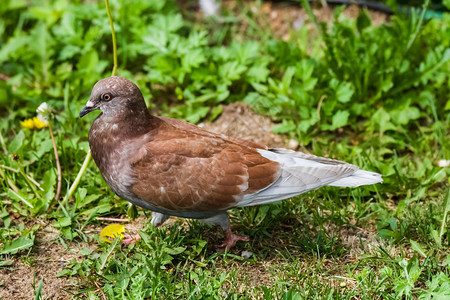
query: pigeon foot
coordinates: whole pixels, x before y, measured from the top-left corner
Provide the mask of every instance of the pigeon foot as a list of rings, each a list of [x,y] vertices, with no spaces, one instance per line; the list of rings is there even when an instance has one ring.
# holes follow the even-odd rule
[[[227,228],[224,233],[225,233],[225,242],[217,246],[217,250],[220,251],[228,250],[235,246],[235,245],[237,242],[238,241],[244,241],[248,242],[250,240],[248,236],[240,236],[232,233],[231,229],[229,228]]]
[[[124,234],[124,239],[122,241],[122,245],[127,246],[141,239],[140,235],[138,234],[131,235],[127,233]]]

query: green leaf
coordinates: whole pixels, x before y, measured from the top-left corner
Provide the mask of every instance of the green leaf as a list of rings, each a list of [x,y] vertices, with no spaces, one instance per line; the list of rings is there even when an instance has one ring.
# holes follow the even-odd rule
[[[193,108],[190,115],[188,116],[187,116],[186,120],[191,123],[196,123],[198,122],[206,116],[209,110],[209,107],[198,107],[194,109]]]
[[[388,112],[391,116],[393,121],[397,124],[404,125],[408,124],[411,120],[415,120],[419,118],[420,116],[420,112],[418,108],[416,107],[407,107],[400,110],[395,110]]]
[[[71,219],[68,217],[65,217],[58,219],[53,225],[56,227],[60,228],[70,226],[72,223]]]
[[[429,257],[428,256],[425,251],[420,244],[414,241],[415,240],[410,240],[410,242],[412,249],[419,253],[419,254],[425,258]]]
[[[179,30],[183,25],[183,20],[181,15],[179,14],[170,14],[168,15],[158,14],[153,17],[154,19],[153,23],[152,25],[156,28],[152,30],[158,29],[156,30],[161,30],[167,33],[171,32],[175,32]]]
[[[0,250],[0,254],[16,254],[18,251],[30,248],[34,245],[35,236],[31,234],[30,236],[23,236],[16,239],[12,241],[8,241],[4,243],[4,245]]]
[[[231,61],[233,62],[228,62],[220,66],[218,72],[220,77],[226,80],[230,81],[237,80],[239,79],[241,74],[246,70],[245,66],[240,65],[238,61]]]
[[[3,260],[1,261],[0,262],[0,267],[3,267],[12,265],[13,261],[11,260]]]
[[[46,140],[45,140],[40,143],[36,152],[35,152],[37,157],[40,158],[46,153],[53,149],[53,147],[52,140],[50,139]]]
[[[223,110],[223,106],[221,105],[215,107],[211,110],[210,114],[209,121],[212,122],[221,114]]]
[[[450,101],[449,99],[446,103],[445,108],[444,106],[444,110],[450,110]]]
[[[391,238],[395,236],[394,232],[390,231],[392,230],[385,229],[381,229],[380,231],[379,229],[377,235],[381,238],[383,239],[387,239]]]
[[[336,112],[332,119],[332,124],[330,130],[334,130],[336,129],[344,126],[347,125],[349,114],[349,112],[348,111],[338,110],[340,111]]]
[[[250,83],[254,83],[265,82],[267,79],[270,73],[269,69],[265,66],[257,65],[259,66],[254,66],[252,67],[248,70],[246,75]]]
[[[35,292],[35,300],[37,300],[42,299],[42,295],[41,294],[42,290],[43,282],[44,277],[42,277],[39,283],[37,290]]]
[[[337,88],[336,92],[336,96],[338,101],[344,103],[349,102],[355,91],[355,90],[352,84],[348,82],[341,82]]]
[[[356,22],[357,28],[361,35],[363,30],[371,25],[371,21],[370,17],[366,11],[367,10],[363,10],[358,16]]]
[[[181,253],[185,251],[186,249],[186,247],[175,247],[173,248],[169,247],[165,247],[164,246],[163,251],[166,253],[170,255],[176,255]]]
[[[384,109],[385,108],[379,108],[373,115],[371,119],[373,123],[374,123],[379,126],[378,127],[381,132],[385,132],[387,130],[394,130],[395,126],[390,122],[391,117],[390,116]]]
[[[23,146],[24,141],[25,137],[23,130],[21,130],[14,138],[10,144],[8,149],[9,153],[17,153]]]
[[[294,122],[292,120],[288,120],[284,119],[281,124],[278,125],[273,128],[273,132],[276,133],[286,133],[290,132],[295,131],[296,126]]]
[[[450,9],[450,0],[443,0],[442,4],[448,9]]]
[[[29,201],[30,195],[28,194],[23,193],[22,191],[18,191],[17,193],[11,189],[8,189],[7,191],[7,195],[13,199],[23,202],[26,205],[32,209],[34,209],[34,205]]]

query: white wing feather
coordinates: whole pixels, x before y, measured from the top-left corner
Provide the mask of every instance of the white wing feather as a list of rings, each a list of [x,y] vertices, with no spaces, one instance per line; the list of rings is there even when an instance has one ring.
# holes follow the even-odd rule
[[[268,150],[257,150],[260,154],[268,159],[278,162],[281,167],[281,173],[278,179],[273,183],[264,189],[252,194],[245,195],[237,206],[244,207],[269,203],[289,198],[325,185],[345,187],[353,187],[382,182],[382,178],[380,174],[367,171],[359,170],[359,167],[345,162],[315,156],[285,149],[272,149]]]

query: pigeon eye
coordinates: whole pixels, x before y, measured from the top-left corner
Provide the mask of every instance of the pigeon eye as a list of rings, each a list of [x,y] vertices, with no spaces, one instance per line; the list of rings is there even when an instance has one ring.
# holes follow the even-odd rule
[[[112,98],[111,94],[107,93],[102,95],[102,99],[105,101],[110,101]]]

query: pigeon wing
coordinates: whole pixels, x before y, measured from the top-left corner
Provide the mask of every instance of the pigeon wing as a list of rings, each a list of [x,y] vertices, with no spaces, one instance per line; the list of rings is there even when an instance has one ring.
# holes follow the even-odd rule
[[[152,141],[145,144],[134,156],[130,161],[135,178],[135,182],[131,188],[133,193],[141,199],[155,206],[174,211],[219,211],[238,206],[246,194],[250,194],[263,189],[275,182],[280,175],[280,167],[278,163],[264,157],[258,153],[256,149],[235,142],[222,135],[217,135],[209,132],[204,134],[200,128],[193,130],[183,130],[170,124],[161,126]]]

